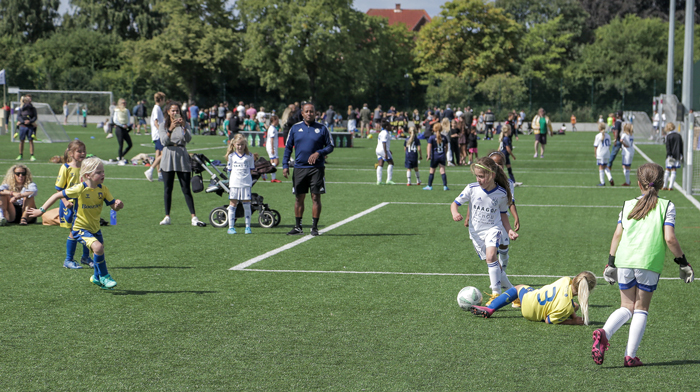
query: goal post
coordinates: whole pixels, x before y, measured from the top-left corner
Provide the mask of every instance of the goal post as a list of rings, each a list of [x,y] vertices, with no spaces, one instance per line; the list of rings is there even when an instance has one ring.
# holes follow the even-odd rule
[[[69,109],[69,117],[68,121],[72,124],[75,113],[80,124],[82,123],[82,118],[80,111],[85,106],[88,110],[88,114],[95,115],[103,115],[107,116],[109,113],[109,107],[113,101],[113,93],[109,91],[47,90],[23,89],[12,90],[17,96],[17,101],[20,101],[20,97],[27,94],[31,94],[33,102],[42,102],[50,105],[54,113],[59,113],[61,122],[64,122],[64,113],[63,106],[64,102],[68,103]]]
[[[35,141],[46,143],[65,143],[70,141],[70,139],[61,123],[56,116],[49,104],[38,102],[31,102],[37,112],[36,130]],[[14,137],[19,131],[16,123],[20,106],[20,102],[12,102],[10,107],[15,108],[13,118],[10,119],[11,129],[10,133],[12,142],[18,142],[20,137]]]

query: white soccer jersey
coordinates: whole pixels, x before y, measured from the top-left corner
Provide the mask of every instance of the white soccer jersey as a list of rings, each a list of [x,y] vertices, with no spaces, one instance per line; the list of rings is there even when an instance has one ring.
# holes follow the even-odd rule
[[[230,154],[228,160],[227,171],[230,171],[229,184],[229,188],[240,188],[252,186],[252,181],[251,170],[254,169],[254,160],[251,154],[240,156],[235,152]]]
[[[634,147],[634,138],[630,135],[623,133],[621,137],[622,147],[622,164],[626,166],[630,166],[635,152]],[[629,147],[625,147],[626,143]]]
[[[602,159],[609,158],[611,141],[609,134],[602,132],[600,132],[596,135],[594,143],[594,147],[597,147],[596,154],[596,159]]]
[[[494,227],[503,228],[501,217],[501,213],[507,213],[508,209],[507,191],[503,188],[497,185],[493,190],[487,191],[480,187],[478,183],[473,183],[468,185],[454,201],[459,206],[466,204],[469,206],[469,226],[470,234],[486,231]]]
[[[267,151],[270,159],[278,159],[278,130],[276,126],[270,125],[267,131],[266,147],[266,151]]]
[[[153,109],[151,114],[150,121],[152,141],[160,140],[159,130],[156,124],[156,119],[160,126],[163,126],[165,122],[161,107],[156,104]]]
[[[382,129],[380,133],[379,133],[377,137],[377,141],[378,141],[376,149],[376,153],[379,154],[383,155],[384,153],[384,148],[383,143],[386,143],[386,150],[390,152],[390,136],[388,131],[384,129]]]

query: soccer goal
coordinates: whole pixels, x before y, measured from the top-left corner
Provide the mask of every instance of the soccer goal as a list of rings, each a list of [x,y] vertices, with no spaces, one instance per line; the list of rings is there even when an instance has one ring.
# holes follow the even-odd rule
[[[77,125],[81,125],[82,123],[80,107],[80,103],[67,103],[67,113],[68,114],[64,113],[65,118],[64,122],[68,124]]]
[[[82,124],[82,116],[80,111],[83,107],[87,107],[88,114],[93,115],[107,116],[109,113],[109,107],[113,100],[113,95],[111,91],[82,91],[60,90],[41,90],[19,89],[12,91],[17,93],[17,101],[20,101],[20,97],[27,94],[32,95],[32,101],[41,102],[49,104],[53,111],[59,114],[62,123],[64,119],[63,104],[68,102],[69,115],[68,122],[73,124],[75,119],[78,124]]]
[[[623,117],[629,121],[633,125],[634,139],[634,144],[652,144],[657,143],[655,133],[650,118],[646,112],[636,111],[623,111]]]
[[[35,142],[54,143],[65,143],[70,141],[70,139],[61,123],[56,116],[48,103],[32,102],[37,112],[37,119],[36,123],[37,127],[35,138]],[[17,124],[17,117],[21,106],[20,102],[11,102],[11,106],[14,110],[13,118],[10,119],[11,129],[11,141],[15,142],[19,142],[19,135],[15,136],[19,131]]]

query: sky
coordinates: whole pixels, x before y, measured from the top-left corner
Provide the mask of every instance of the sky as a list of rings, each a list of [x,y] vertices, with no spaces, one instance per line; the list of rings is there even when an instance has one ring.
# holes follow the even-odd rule
[[[440,6],[445,3],[440,1],[412,0],[354,0],[354,8],[360,11],[365,12],[371,8],[384,9],[395,9],[395,4],[400,3],[402,9],[424,9],[432,17],[438,15],[441,10]],[[69,10],[69,0],[61,0],[59,11],[61,15]],[[229,0],[228,3],[232,3],[235,1]]]

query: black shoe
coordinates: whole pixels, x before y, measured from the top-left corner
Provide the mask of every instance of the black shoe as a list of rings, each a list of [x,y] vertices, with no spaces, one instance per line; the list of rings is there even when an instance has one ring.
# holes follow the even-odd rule
[[[319,236],[320,234],[317,228],[311,228],[310,233],[313,236]]]
[[[286,234],[288,235],[302,235],[304,234],[302,228],[300,227],[295,227]]]

